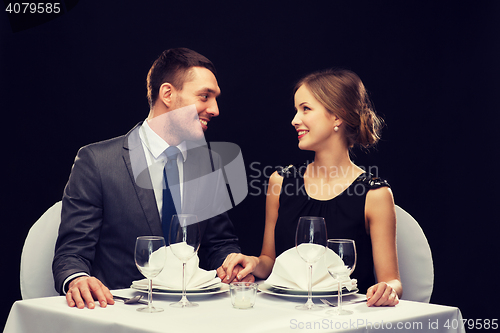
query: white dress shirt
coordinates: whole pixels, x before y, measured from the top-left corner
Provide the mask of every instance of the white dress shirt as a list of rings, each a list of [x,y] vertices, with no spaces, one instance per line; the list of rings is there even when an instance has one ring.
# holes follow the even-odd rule
[[[162,216],[163,190],[165,185],[163,174],[163,170],[167,160],[166,150],[170,145],[151,129],[146,119],[143,123],[140,129],[139,134],[144,150],[153,188],[159,213],[160,213],[160,220]],[[183,183],[183,164],[187,157],[186,143],[182,142],[176,147],[180,150],[181,154],[177,155],[177,160],[179,173],[180,185],[181,204],[182,206]]]

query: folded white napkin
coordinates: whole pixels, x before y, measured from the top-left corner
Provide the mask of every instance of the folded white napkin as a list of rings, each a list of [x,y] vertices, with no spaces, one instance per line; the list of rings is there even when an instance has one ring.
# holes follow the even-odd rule
[[[182,290],[182,261],[177,258],[173,253],[170,246],[166,248],[167,255],[164,268],[157,277],[153,278],[153,288],[163,289]],[[199,259],[196,253],[186,264],[185,272],[186,276],[186,289],[191,290],[196,290],[220,283],[220,279],[216,275],[216,270],[207,271],[199,268]],[[132,281],[132,287],[136,287],[141,289],[148,288],[147,279]],[[184,243],[180,243],[172,245],[182,252],[189,253],[188,245]],[[159,256],[155,256],[156,252],[152,254],[152,255],[150,260],[161,260]]]
[[[308,265],[300,256],[296,248],[291,248],[277,257],[271,274],[266,281],[266,283],[274,286],[308,291],[308,276],[309,272]],[[338,282],[328,272],[328,268],[337,270],[345,270],[344,263],[336,253],[328,248],[325,253],[317,262],[313,264],[312,285],[313,291],[333,291],[338,290]],[[343,286],[350,290],[357,288],[357,280],[346,276],[341,281]]]

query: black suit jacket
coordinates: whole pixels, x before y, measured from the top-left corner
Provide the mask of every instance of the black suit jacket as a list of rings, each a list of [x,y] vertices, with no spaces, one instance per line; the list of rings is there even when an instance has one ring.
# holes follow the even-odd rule
[[[128,288],[134,280],[143,279],[142,275],[135,266],[134,253],[136,237],[144,235],[156,235],[163,236],[160,217],[150,182],[143,148],[139,135],[140,123],[126,135],[83,147],[79,150],[63,195],[61,221],[53,264],[53,271],[56,290],[62,293],[62,287],[66,278],[77,272],[84,272],[99,279],[110,289]],[[200,223],[202,240],[199,252],[200,266],[205,269],[216,269],[230,252],[240,252],[233,226],[226,213],[221,213]],[[202,158],[206,149],[189,150],[183,170],[195,170],[201,175],[206,174],[221,167],[218,157],[212,159],[212,165],[207,165],[206,158]],[[187,206],[195,207],[188,212],[196,213],[196,209],[206,211],[207,201],[203,200],[204,206],[194,204],[201,201],[203,192],[184,190],[189,196],[184,196]],[[216,184],[201,176],[199,180],[190,181],[186,187],[195,189],[216,186],[215,192],[223,195],[225,189],[221,188],[219,180]],[[208,205],[217,212],[226,211],[225,199]],[[136,171],[145,170],[141,175]]]

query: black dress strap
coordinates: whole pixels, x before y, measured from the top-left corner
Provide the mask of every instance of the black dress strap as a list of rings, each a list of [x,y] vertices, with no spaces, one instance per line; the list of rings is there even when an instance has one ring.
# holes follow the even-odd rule
[[[373,176],[373,174],[369,173],[362,173],[356,180],[356,182],[360,182],[364,184],[367,188],[372,189],[376,189],[382,187],[389,187],[390,189],[390,184],[384,179],[377,177]]]
[[[294,165],[291,164],[285,167],[278,166],[280,167],[276,167],[276,170],[280,176],[284,177],[288,177],[291,175],[295,175],[296,171],[296,169]]]

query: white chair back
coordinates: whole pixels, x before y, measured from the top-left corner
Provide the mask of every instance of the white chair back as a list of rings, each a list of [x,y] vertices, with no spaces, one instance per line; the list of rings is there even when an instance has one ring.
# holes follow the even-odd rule
[[[430,248],[426,237],[418,223],[410,214],[398,206],[396,206],[397,228],[397,245],[399,269],[403,290],[402,299],[429,303],[432,294],[434,278],[434,273],[432,256]]]
[[[52,264],[57,236],[61,218],[61,209],[62,203],[59,201],[46,211],[36,222],[30,229],[24,244],[21,258],[20,279],[20,283],[22,298],[26,299],[60,295],[55,289],[52,271]]]

